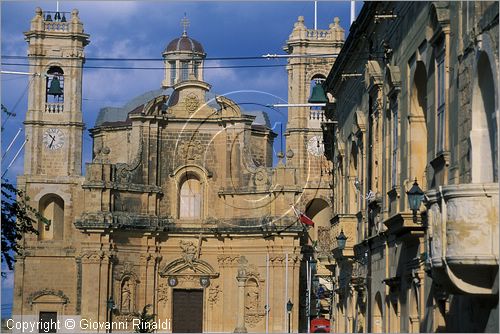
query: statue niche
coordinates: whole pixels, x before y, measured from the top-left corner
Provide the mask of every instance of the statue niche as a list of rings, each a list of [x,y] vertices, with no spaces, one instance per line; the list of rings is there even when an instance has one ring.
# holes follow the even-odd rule
[[[253,328],[257,327],[262,320],[264,319],[265,315],[265,309],[263,304],[262,306],[262,292],[261,290],[262,286],[261,284],[264,280],[260,278],[257,268],[253,265],[249,265],[247,268],[246,273],[247,278],[245,284],[245,323],[248,327]]]
[[[121,313],[130,313],[133,308],[132,301],[132,292],[131,287],[130,280],[131,279],[127,278],[122,281],[121,286],[121,298],[120,309]]]
[[[122,265],[121,271],[117,272],[115,278],[116,282],[114,286],[114,297],[116,301],[117,311],[122,315],[133,314],[137,314],[136,301],[137,289],[139,282],[138,278],[133,269],[133,265],[127,262]]]

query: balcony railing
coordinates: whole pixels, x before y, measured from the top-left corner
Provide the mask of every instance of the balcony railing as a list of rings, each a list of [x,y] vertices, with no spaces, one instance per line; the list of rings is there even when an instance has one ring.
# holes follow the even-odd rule
[[[64,103],[62,102],[57,102],[55,103],[46,103],[45,110],[45,112],[50,113],[62,113],[64,110]]]
[[[45,30],[50,31],[69,31],[69,24],[67,21],[67,17],[71,17],[70,12],[59,12],[46,11],[43,12],[44,26]]]
[[[327,30],[308,29],[306,33],[306,37],[310,39],[314,39],[321,40],[331,39],[331,31]]]

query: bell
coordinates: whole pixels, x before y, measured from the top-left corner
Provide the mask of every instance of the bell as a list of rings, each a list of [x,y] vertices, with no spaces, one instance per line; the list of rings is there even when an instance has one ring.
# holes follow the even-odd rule
[[[47,14],[46,19],[44,20],[48,21],[52,21],[52,19],[50,14]]]
[[[311,96],[308,101],[308,103],[326,103],[328,102],[328,98],[327,100],[322,84],[318,83],[313,87],[313,90]]]
[[[59,80],[55,75],[52,79],[49,89],[47,93],[49,95],[59,96],[63,95],[63,91],[60,85],[60,81]]]
[[[54,20],[56,21],[60,21],[61,20],[61,16],[59,12],[56,12],[54,16]]]
[[[61,22],[67,22],[64,12],[61,20]]]

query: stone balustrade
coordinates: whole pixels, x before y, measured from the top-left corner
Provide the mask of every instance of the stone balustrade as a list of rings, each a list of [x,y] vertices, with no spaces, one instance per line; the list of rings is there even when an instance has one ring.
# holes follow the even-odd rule
[[[332,34],[330,30],[309,29],[308,29],[307,29],[306,33],[306,37],[309,39],[324,40],[332,39]]]
[[[65,22],[44,22],[44,29],[47,31],[69,31],[69,23]]]
[[[46,103],[45,108],[45,112],[50,113],[62,113],[64,110],[64,103],[62,102],[56,102],[54,103]]]
[[[322,110],[310,110],[309,117],[310,120],[316,120],[323,121],[325,120],[324,115],[324,111]]]

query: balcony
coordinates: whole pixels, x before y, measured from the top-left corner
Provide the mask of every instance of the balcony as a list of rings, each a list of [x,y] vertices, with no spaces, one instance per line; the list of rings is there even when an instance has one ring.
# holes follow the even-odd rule
[[[428,202],[427,201],[429,227],[428,234],[430,265],[436,277],[440,277],[454,288],[464,293],[485,294],[492,293],[493,282],[498,269],[499,234],[498,229],[498,184],[462,184],[443,187],[439,190],[434,189],[427,192]]]

